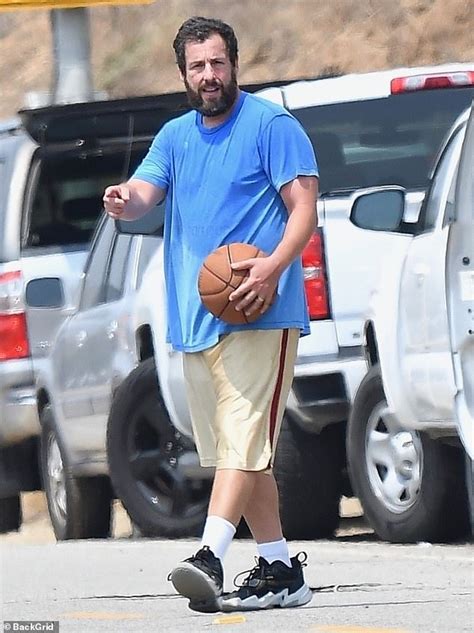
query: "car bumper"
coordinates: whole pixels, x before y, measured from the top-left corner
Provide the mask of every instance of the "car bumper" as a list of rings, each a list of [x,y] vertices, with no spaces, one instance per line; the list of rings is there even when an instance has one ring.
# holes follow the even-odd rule
[[[39,434],[40,429],[33,373],[29,359],[23,361],[10,361],[0,364],[0,446],[7,446],[19,443],[24,440]]]
[[[357,390],[367,371],[367,366],[361,347],[343,351],[336,356],[326,358],[306,356],[299,356],[295,368],[294,378],[287,405],[287,413],[305,430],[318,433],[329,424],[346,421]]]

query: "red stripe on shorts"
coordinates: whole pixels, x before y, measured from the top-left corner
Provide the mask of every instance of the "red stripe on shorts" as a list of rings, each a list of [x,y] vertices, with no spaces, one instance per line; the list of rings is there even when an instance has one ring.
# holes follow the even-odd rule
[[[282,336],[282,339],[277,380],[274,395],[272,401],[270,415],[270,444],[273,449],[273,441],[276,425],[278,409],[282,386],[285,364],[288,339],[288,329],[284,329]]]

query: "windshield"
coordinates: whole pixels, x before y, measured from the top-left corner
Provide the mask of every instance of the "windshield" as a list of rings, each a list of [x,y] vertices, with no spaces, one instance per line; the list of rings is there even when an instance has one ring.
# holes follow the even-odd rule
[[[320,171],[320,189],[323,194],[334,190],[397,184],[409,189],[427,188],[430,170],[442,141],[459,114],[469,106],[474,96],[474,88],[458,88],[408,93],[377,99],[303,108],[291,112],[299,119],[309,135],[317,154]]]

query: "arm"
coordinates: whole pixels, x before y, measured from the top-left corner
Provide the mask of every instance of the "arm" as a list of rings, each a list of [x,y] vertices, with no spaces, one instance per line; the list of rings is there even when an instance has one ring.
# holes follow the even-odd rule
[[[127,182],[122,184],[110,186],[106,188],[103,199],[105,211],[114,219],[129,220],[129,221],[138,219],[144,215],[165,198],[166,191],[160,187],[138,179],[132,178]]]
[[[313,176],[300,176],[283,186],[279,192],[289,213],[289,219],[282,239],[272,254],[267,257],[246,260],[232,266],[235,270],[249,269],[249,278],[230,296],[230,300],[241,299],[235,308],[239,310],[246,309],[249,315],[259,309],[263,314],[270,306],[281,275],[294,259],[301,255],[303,250],[316,227],[316,203],[318,191],[318,179]]]
[[[300,256],[304,248],[315,230],[317,224],[316,203],[318,192],[318,179],[314,177],[299,177],[282,187],[280,194],[289,213],[289,219],[282,240],[270,257],[275,263],[280,275],[296,257]]]

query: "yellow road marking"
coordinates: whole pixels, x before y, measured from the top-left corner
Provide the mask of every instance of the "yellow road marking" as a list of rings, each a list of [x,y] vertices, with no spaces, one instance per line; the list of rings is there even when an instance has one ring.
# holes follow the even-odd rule
[[[309,630],[325,633],[412,633],[406,629],[392,628],[369,627],[353,625],[345,625],[341,626],[337,625],[316,625]]]
[[[233,615],[231,616],[224,616],[216,618],[213,620],[213,624],[233,624],[242,623],[246,621],[246,620],[245,616],[241,615]]]
[[[134,613],[110,612],[90,612],[81,611],[77,612],[71,612],[59,615],[58,618],[77,619],[106,620],[128,620],[143,619],[145,615]]]

